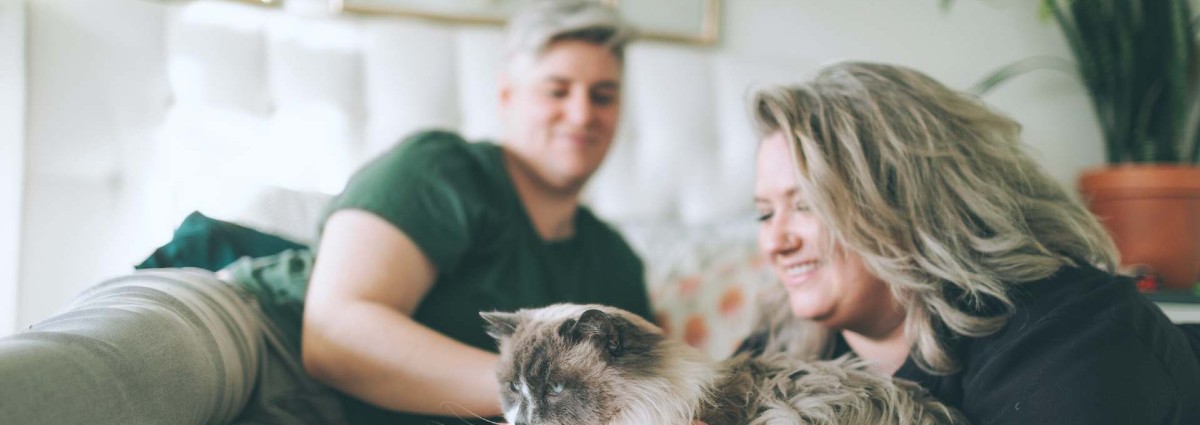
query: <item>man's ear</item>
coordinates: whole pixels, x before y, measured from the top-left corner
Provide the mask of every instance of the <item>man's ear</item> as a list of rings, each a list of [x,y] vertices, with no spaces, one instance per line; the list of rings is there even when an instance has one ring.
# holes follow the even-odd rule
[[[503,71],[498,76],[497,86],[498,88],[498,105],[501,111],[508,109],[513,95],[513,86],[514,82],[508,71]]]
[[[496,312],[481,312],[480,315],[487,323],[485,327],[487,333],[498,341],[513,334],[520,321],[516,313]]]

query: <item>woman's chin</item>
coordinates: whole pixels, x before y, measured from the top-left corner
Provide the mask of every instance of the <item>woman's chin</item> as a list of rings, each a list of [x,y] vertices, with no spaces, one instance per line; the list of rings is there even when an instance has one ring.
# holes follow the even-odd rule
[[[789,302],[793,315],[798,318],[810,320],[819,321],[826,315],[828,309],[824,308],[814,300],[798,297],[790,297]]]

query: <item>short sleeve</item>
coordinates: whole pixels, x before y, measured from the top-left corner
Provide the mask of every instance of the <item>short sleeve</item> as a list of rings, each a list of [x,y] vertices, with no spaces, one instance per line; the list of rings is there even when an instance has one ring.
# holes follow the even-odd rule
[[[496,183],[476,156],[468,148],[468,143],[453,133],[436,131],[420,133],[408,138],[368,164],[353,176],[343,192],[333,200],[327,210],[326,218],[338,210],[352,209],[365,211],[377,215],[395,226],[416,244],[440,272],[456,269],[472,243],[475,230],[479,228],[480,216],[486,208],[488,194],[498,192],[493,187]]]

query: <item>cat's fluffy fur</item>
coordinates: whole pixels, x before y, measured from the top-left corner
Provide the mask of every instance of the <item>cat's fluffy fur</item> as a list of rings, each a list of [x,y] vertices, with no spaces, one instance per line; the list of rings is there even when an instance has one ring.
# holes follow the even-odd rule
[[[512,313],[481,313],[488,323],[488,332],[499,341],[501,361],[497,374],[502,388],[501,400],[508,423],[518,425],[604,424],[609,425],[688,425],[699,419],[710,425],[837,424],[955,424],[966,423],[956,411],[941,404],[915,384],[869,372],[862,363],[848,359],[808,362],[780,353],[755,357],[744,353],[722,362],[714,361],[692,347],[665,337],[659,328],[634,314],[608,306],[562,304]]]

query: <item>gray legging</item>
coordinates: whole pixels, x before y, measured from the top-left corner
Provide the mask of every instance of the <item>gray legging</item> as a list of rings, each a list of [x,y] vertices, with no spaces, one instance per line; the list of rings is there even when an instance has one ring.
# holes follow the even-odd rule
[[[0,424],[46,425],[99,424],[345,424],[337,396],[305,374],[296,353],[281,342],[280,334],[251,299],[210,272],[194,269],[164,269],[143,271],[107,281],[82,293],[67,311],[0,341]]]

